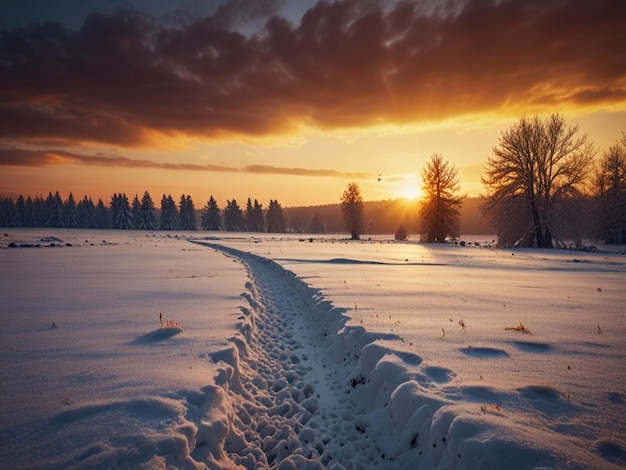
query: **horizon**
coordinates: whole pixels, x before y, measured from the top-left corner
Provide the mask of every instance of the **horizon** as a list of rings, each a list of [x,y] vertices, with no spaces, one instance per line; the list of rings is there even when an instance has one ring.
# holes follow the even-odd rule
[[[101,199],[106,208],[110,208],[113,193],[107,198],[101,198],[93,199],[88,195],[79,195],[72,191],[64,194],[60,191],[55,190],[37,194],[24,194],[10,195],[0,194],[0,198],[6,197],[11,199],[15,203],[17,198],[22,197],[25,201],[29,198],[33,199],[38,198],[45,200],[50,194],[53,196],[58,192],[64,204],[71,193],[75,203],[80,202],[85,197],[92,200],[93,204],[98,204],[99,199]],[[194,211],[200,212],[209,200],[198,203],[192,194],[182,194],[178,196],[170,193],[164,193],[156,197],[148,191],[153,202],[155,211],[161,211],[160,203],[163,196],[167,197],[171,196],[178,206],[181,196],[191,196],[194,206]],[[421,199],[421,195],[418,197],[411,197],[401,196],[375,200],[363,199],[363,203],[367,204],[388,203],[393,203],[419,206]],[[214,197],[219,207],[220,212],[224,210],[227,201],[235,200],[244,211],[248,198],[253,202],[256,200],[260,203],[265,212],[268,208],[269,201],[265,202],[253,196],[247,196],[242,199],[232,198],[224,200],[224,204],[220,204],[220,200]],[[314,203],[303,205],[285,205],[279,200],[275,200],[280,204],[282,209],[290,209],[320,207],[341,205],[341,201],[324,203]],[[133,194],[118,191],[118,193],[126,196],[131,205],[136,195],[140,201],[145,191],[141,191]],[[461,200],[479,200],[484,198],[480,196],[473,196],[465,195]]]
[[[138,0],[26,2],[0,4],[0,80],[4,96],[0,109],[0,195],[13,198],[58,193],[108,203],[112,194],[190,194],[200,208],[212,195],[217,201],[276,200],[285,208],[337,204],[348,183],[358,183],[365,201],[420,199],[422,167],[435,152],[457,168],[462,193],[477,198],[483,191],[480,179],[482,166],[503,132],[523,116],[559,113],[593,141],[599,157],[626,132],[626,51],[620,48],[626,4],[613,1],[522,4],[514,1],[490,3],[476,0],[450,0],[439,3],[384,1],[262,1],[216,0],[157,2]]]

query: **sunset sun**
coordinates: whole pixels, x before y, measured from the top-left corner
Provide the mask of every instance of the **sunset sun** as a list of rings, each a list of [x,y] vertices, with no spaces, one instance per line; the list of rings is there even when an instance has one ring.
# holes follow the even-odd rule
[[[398,197],[407,200],[414,200],[418,199],[421,195],[421,191],[417,185],[408,184],[402,187],[398,191]]]

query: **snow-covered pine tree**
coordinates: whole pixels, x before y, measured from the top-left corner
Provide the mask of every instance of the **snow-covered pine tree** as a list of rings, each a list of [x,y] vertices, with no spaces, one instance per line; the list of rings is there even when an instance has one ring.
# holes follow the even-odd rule
[[[175,203],[171,195],[165,196],[164,194],[161,201],[161,217],[159,227],[162,230],[176,230],[179,228],[178,223],[179,216],[178,215],[178,211]]]
[[[209,230],[216,231],[221,230],[221,224],[218,204],[211,194],[206,206],[203,208],[201,224],[202,223],[202,230]]]
[[[60,228],[64,227],[64,205],[60,195],[58,191],[54,194],[54,197],[50,191],[46,201],[46,212],[47,216],[46,225],[48,227],[56,228]]]
[[[133,227],[137,228],[137,225],[140,207],[141,207],[141,203],[138,197],[138,194],[136,194],[132,202],[131,207],[131,213],[133,225]]]
[[[72,193],[70,192],[67,199],[64,203],[64,226],[67,228],[78,228],[78,224],[76,210],[76,204]]]
[[[32,205],[30,209],[30,213],[28,217],[28,226],[33,227],[44,227],[46,224],[46,202],[42,195],[35,197],[32,201]],[[28,199],[27,201],[27,207],[28,205]]]
[[[191,196],[189,195],[185,196],[184,193],[181,197],[179,208],[180,209],[179,220],[179,225],[181,230],[197,230],[195,212],[195,208]]]
[[[236,200],[234,199],[231,201],[227,201],[227,205],[224,212],[224,226],[227,231],[245,231],[246,227],[245,219],[243,213]]]
[[[261,206],[256,198],[253,203],[249,197],[246,205],[245,218],[246,226],[246,230],[250,232],[265,232],[265,225],[262,204]]]
[[[148,192],[149,191],[145,191],[141,201],[141,205],[138,212],[136,228],[140,230],[156,230],[157,226],[157,223],[155,215],[154,204]]]
[[[20,226],[25,226],[25,222],[27,219],[25,200],[23,196],[20,194],[16,200],[15,203],[16,208],[19,218],[20,222]]]
[[[102,200],[103,199],[99,199],[95,209],[94,218],[95,224],[95,228],[102,229],[110,229],[110,222],[109,211]]]
[[[96,228],[95,217],[95,206],[91,198],[85,196],[82,200],[78,202],[76,210],[76,215],[78,226],[81,228]]]
[[[133,228],[132,217],[129,201],[125,193],[121,193],[112,195],[111,210],[111,227],[114,229],[128,230]]]
[[[21,227],[22,225],[17,209],[14,202],[11,198],[5,198],[0,201],[0,226],[11,228],[17,227]]]
[[[38,223],[36,218],[37,210],[34,200],[29,196],[25,202],[25,216],[23,220],[23,226],[28,227],[36,227]]]

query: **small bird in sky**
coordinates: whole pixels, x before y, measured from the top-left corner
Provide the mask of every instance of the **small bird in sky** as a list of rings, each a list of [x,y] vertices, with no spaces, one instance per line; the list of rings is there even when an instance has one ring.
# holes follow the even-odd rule
[[[379,173],[377,180],[379,183],[382,179],[381,176]]]

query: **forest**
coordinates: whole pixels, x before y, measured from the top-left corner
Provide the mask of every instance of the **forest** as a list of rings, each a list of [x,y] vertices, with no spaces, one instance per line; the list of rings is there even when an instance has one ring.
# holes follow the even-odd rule
[[[195,208],[191,195],[182,195],[177,203],[171,195],[163,196],[160,206],[156,207],[148,191],[141,198],[137,194],[131,202],[124,193],[115,193],[107,206],[101,199],[96,203],[87,196],[77,202],[71,192],[65,199],[56,191],[45,196],[27,197],[20,195],[15,201],[8,197],[2,198],[0,205],[0,226],[7,228],[22,227],[77,228],[155,230],[219,230],[282,233],[320,234],[346,232],[339,204],[284,208],[276,201],[271,200],[267,209],[255,199],[249,199],[242,209],[234,199],[228,201],[222,210],[217,201],[211,197],[202,209]],[[419,203],[402,199],[365,202],[365,234],[392,235],[401,224],[410,236],[419,232],[418,216]],[[481,198],[464,198],[460,224],[463,235],[494,234],[487,220],[480,211]]]

